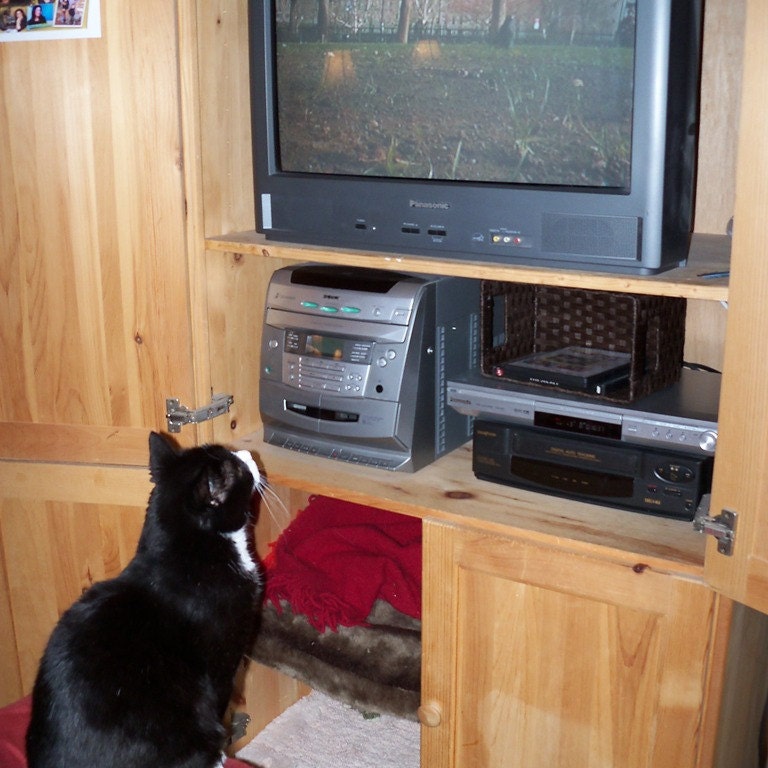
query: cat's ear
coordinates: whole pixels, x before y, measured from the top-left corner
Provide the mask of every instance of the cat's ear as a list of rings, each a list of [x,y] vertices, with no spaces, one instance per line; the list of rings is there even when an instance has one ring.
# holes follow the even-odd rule
[[[149,458],[150,474],[153,481],[157,482],[170,461],[176,458],[177,453],[174,447],[164,436],[159,433],[152,431],[149,435]]]

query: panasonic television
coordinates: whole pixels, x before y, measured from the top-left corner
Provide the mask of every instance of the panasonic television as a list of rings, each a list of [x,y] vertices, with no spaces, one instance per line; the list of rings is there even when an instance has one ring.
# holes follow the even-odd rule
[[[690,242],[694,203],[702,15],[701,0],[442,0],[428,4],[414,0],[251,0],[249,7],[251,105],[257,228],[267,239],[372,252],[394,252],[461,260],[651,275],[685,263]]]

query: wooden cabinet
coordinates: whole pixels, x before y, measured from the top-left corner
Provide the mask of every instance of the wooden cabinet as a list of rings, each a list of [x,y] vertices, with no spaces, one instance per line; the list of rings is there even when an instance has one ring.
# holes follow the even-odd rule
[[[229,392],[236,398],[229,416],[182,432],[184,443],[215,439],[253,449],[275,487],[295,511],[305,493],[324,493],[424,518],[425,536],[424,716],[424,766],[546,765],[752,767],[768,672],[768,546],[763,531],[768,488],[768,340],[764,308],[768,294],[768,245],[763,232],[768,200],[768,8],[759,0],[707,0],[697,230],[704,238],[690,267],[649,278],[452,262],[402,255],[386,256],[266,242],[253,233],[245,0],[139,3],[105,3],[102,40],[0,45],[0,139],[7,150],[0,181],[0,699],[6,701],[28,691],[42,642],[59,614],[92,580],[118,571],[132,551],[147,496],[146,439],[148,430],[165,428],[165,398],[200,406],[215,392]],[[492,279],[688,297],[686,358],[724,368],[720,433],[712,509],[738,512],[735,553],[725,558],[689,525],[477,482],[472,475],[468,445],[410,476],[316,461],[262,444],[258,408],[258,355],[265,288],[275,268],[306,260]],[[297,689],[273,678],[249,701],[254,721],[261,724],[299,695]],[[705,237],[721,233],[735,211],[731,282],[701,279],[710,264],[721,265]],[[67,88],[50,87],[60,73]],[[261,527],[262,543],[276,533]]]

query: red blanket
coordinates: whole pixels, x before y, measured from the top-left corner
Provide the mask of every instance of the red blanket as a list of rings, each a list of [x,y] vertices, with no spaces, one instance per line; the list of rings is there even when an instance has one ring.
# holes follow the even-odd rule
[[[280,600],[286,600],[294,613],[303,613],[319,632],[328,627],[335,631],[339,625],[348,626],[365,625],[375,600],[384,599],[399,611],[415,618],[421,616],[421,523],[419,519],[328,497],[314,496],[307,507],[271,546],[264,563],[266,571],[265,598],[280,608]]]

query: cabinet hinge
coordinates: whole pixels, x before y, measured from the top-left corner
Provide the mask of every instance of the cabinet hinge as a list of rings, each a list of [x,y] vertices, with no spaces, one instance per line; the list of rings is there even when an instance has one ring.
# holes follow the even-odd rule
[[[718,516],[709,516],[709,503],[710,497],[708,493],[702,499],[693,522],[694,531],[714,536],[718,542],[717,548],[719,553],[728,556],[732,556],[735,537],[736,524],[738,515],[735,511],[724,509]]]
[[[234,400],[234,396],[227,394],[215,394],[208,405],[195,409],[190,409],[182,405],[177,398],[166,398],[166,410],[167,430],[172,433],[178,433],[184,425],[198,423],[212,419],[228,412]]]
[[[229,746],[233,745],[246,736],[248,726],[250,725],[251,719],[250,715],[245,712],[239,711],[232,714],[230,729]]]

